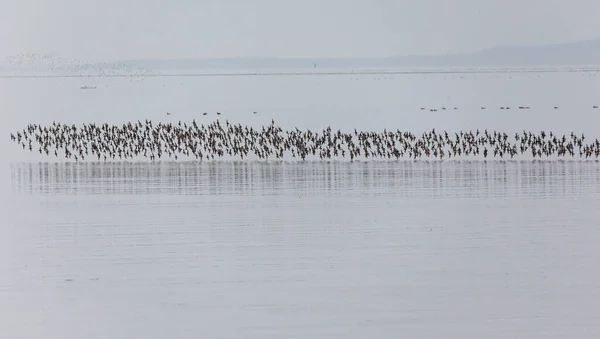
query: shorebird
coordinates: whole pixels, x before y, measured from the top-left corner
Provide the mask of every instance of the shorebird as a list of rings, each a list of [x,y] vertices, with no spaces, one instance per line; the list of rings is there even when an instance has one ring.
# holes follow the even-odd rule
[[[11,134],[11,140],[24,150],[37,151],[41,154],[60,156],[83,162],[86,158],[110,160],[117,159],[146,158],[152,161],[167,157],[175,159],[195,158],[200,161],[228,156],[244,159],[251,154],[260,159],[281,159],[287,154],[305,161],[307,157],[316,157],[325,160],[333,158],[348,158],[352,161],[359,158],[373,158],[398,159],[402,157],[411,159],[428,158],[439,159],[480,155],[484,158],[502,158],[525,154],[538,158],[546,156],[591,158],[600,156],[600,143],[598,139],[590,141],[582,134],[575,133],[559,136],[552,133],[525,131],[515,133],[514,140],[501,131],[461,131],[450,134],[446,131],[440,132],[435,129],[416,134],[406,131],[394,130],[345,132],[327,127],[320,131],[294,129],[286,130],[276,125],[273,118],[271,123],[258,129],[233,123],[227,120],[223,126],[218,120],[207,125],[199,124],[193,119],[190,124],[183,121],[153,124],[150,120],[133,122],[120,125],[99,124],[68,125],[55,122],[48,126],[32,124]]]

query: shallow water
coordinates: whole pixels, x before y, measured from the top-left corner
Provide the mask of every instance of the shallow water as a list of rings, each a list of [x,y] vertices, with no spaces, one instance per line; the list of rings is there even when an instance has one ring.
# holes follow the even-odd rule
[[[0,251],[0,333],[7,337],[85,338],[366,338],[471,338],[597,338],[600,334],[600,277],[596,272],[600,235],[600,166],[595,162],[548,161],[340,162],[83,163],[47,163],[55,159],[22,152],[5,138],[0,138],[2,190]],[[600,112],[590,108],[597,101],[598,77],[588,73],[493,74],[382,76],[230,77],[223,78],[75,79],[0,79],[4,134],[30,123],[106,121],[112,123],[141,119],[172,121],[199,118],[197,112],[224,111],[223,119],[250,124],[269,123],[272,118],[289,128],[320,128],[328,124],[348,129],[399,128],[417,133],[433,127],[454,130],[484,128],[503,130],[546,129],[567,133],[575,129],[596,138]],[[501,112],[497,106],[531,105],[531,111]],[[419,108],[444,106],[460,108],[451,112],[421,112]],[[79,90],[82,85],[99,86],[96,90]]]
[[[4,230],[9,256],[4,261],[0,316],[5,319],[2,332],[11,336],[62,338],[195,337],[199,334],[217,338],[334,338],[395,337],[594,338],[600,331],[600,319],[595,311],[600,305],[600,278],[595,272],[599,257],[600,219],[595,211],[600,204],[600,168],[596,163],[518,162],[287,163],[190,163],[73,165],[57,164],[22,164],[11,167],[13,181]]]

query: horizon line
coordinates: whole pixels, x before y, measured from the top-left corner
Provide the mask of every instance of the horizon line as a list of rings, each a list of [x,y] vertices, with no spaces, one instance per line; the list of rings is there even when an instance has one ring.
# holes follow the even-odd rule
[[[409,70],[403,71],[399,70],[389,71],[384,70],[380,71],[340,71],[318,72],[258,72],[210,73],[166,73],[134,74],[50,74],[43,75],[41,74],[29,75],[6,75],[0,74],[0,79],[15,79],[28,78],[32,79],[55,78],[133,78],[156,77],[246,77],[250,76],[254,77],[259,76],[326,76],[349,75],[413,75],[444,74],[491,74],[514,73],[578,73],[582,72],[587,73],[600,73],[600,66],[593,67],[571,68],[541,68],[489,69],[485,68],[481,69],[461,69],[417,70]]]

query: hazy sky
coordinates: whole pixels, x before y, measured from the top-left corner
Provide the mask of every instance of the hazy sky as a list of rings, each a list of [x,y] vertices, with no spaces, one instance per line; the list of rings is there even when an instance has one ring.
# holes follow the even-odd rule
[[[358,57],[448,53],[477,50],[503,44],[531,44],[573,41],[600,38],[600,1],[596,0],[343,0],[111,0],[94,1],[74,0],[0,0],[0,57],[26,52],[49,53],[64,57],[97,60],[140,58],[274,56],[305,57]]]

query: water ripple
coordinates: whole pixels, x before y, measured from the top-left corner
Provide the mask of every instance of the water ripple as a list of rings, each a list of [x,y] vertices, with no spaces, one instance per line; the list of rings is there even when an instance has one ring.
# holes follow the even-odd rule
[[[0,317],[5,320],[0,328],[7,337],[106,338],[195,338],[199,336],[214,338],[438,338],[443,337],[596,338],[600,330],[597,308],[600,297],[600,279],[595,272],[599,258],[600,222],[596,209],[600,204],[599,165],[594,162],[462,162],[272,163],[262,162],[166,163],[24,163],[11,165],[12,192],[3,212],[2,240],[9,253],[0,260]]]

